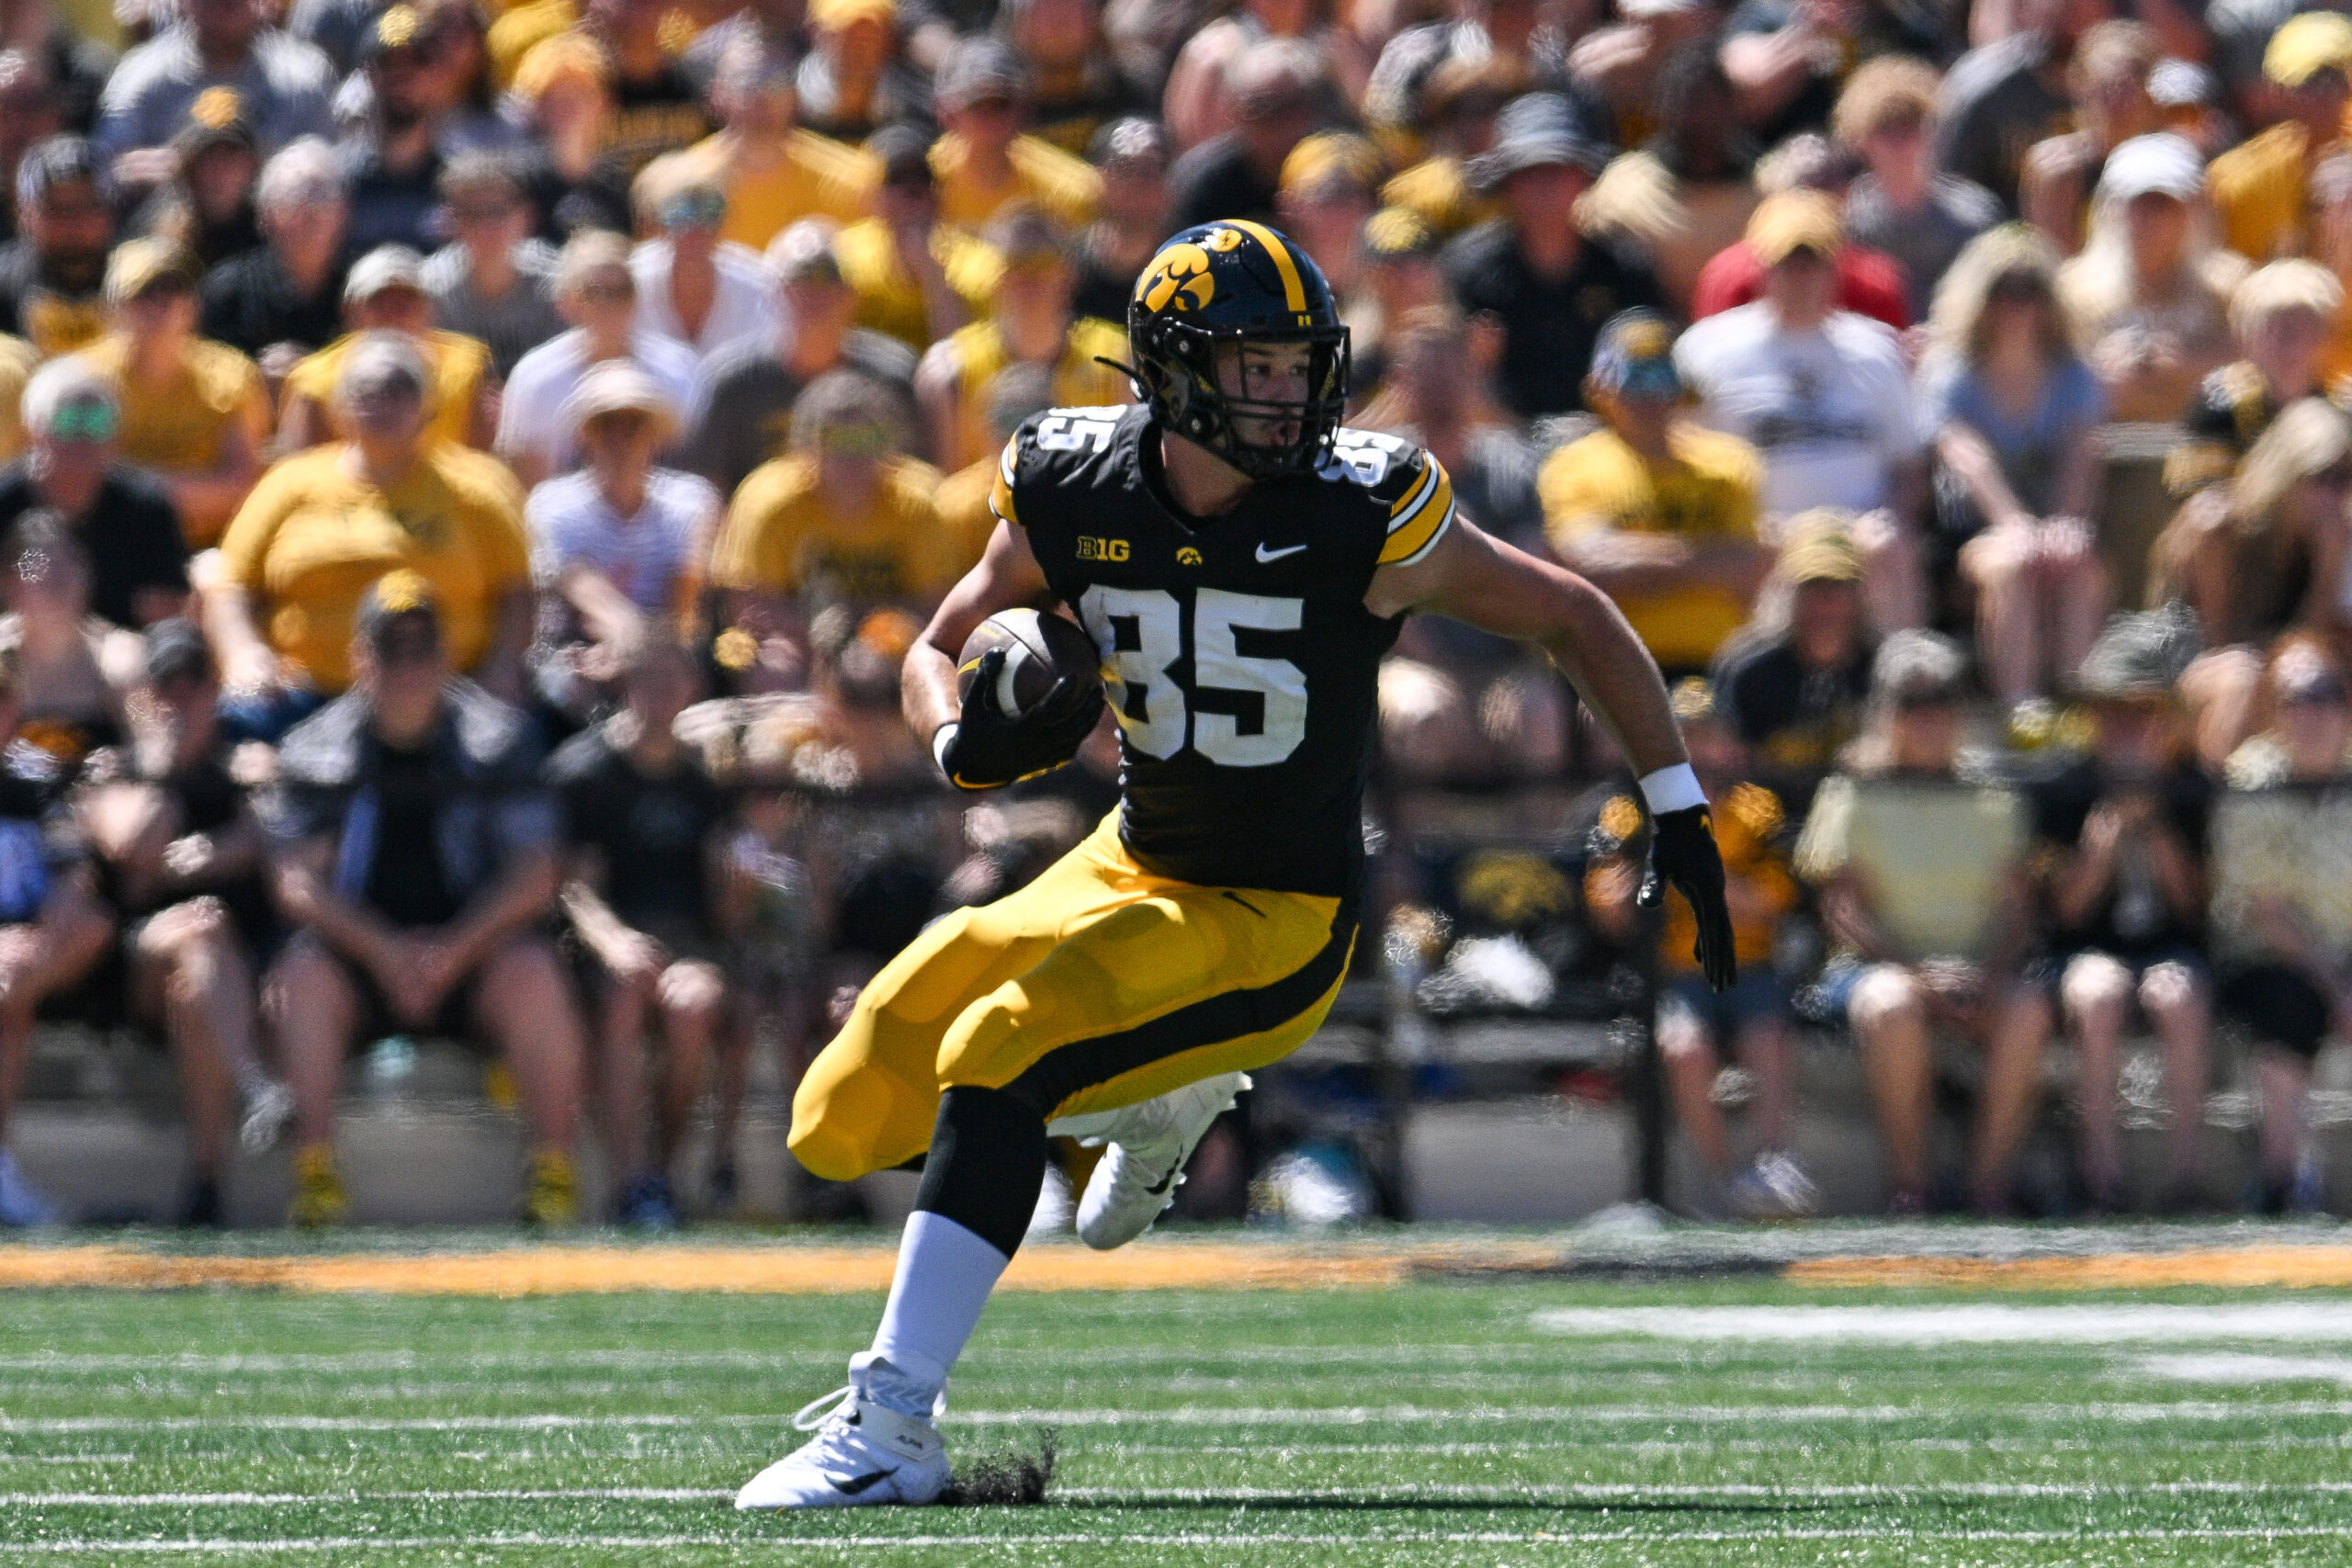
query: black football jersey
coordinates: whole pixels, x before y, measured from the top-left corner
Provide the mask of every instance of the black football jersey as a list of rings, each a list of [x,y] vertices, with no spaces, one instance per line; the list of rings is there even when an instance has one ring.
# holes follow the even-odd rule
[[[1363,600],[1377,566],[1419,559],[1453,521],[1453,487],[1442,466],[1419,447],[1386,435],[1342,428],[1317,474],[1256,484],[1230,513],[1190,520],[1168,499],[1155,428],[1147,407],[1053,409],[1028,421],[1006,445],[992,501],[998,516],[1022,528],[1055,593],[1075,611],[1101,650],[1108,702],[1122,729],[1122,839],[1139,863],[1157,874],[1196,884],[1352,897],[1363,874],[1362,798],[1375,737],[1378,666],[1402,620],[1372,615]]]

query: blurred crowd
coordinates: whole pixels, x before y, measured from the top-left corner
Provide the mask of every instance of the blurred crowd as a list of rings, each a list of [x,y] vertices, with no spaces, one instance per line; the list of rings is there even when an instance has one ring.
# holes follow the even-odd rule
[[[1116,800],[1116,743],[1106,724],[1072,769],[993,798],[957,798],[899,716],[898,664],[935,601],[984,548],[996,452],[1040,411],[1130,400],[1123,323],[1133,280],[1169,233],[1217,218],[1272,223],[1321,265],[1354,336],[1351,422],[1428,446],[1479,525],[1605,587],[1668,672],[1732,868],[1745,978],[1723,996],[1694,982],[1679,911],[1657,931],[1632,904],[1643,832],[1609,744],[1540,659],[1445,621],[1414,622],[1383,673],[1374,911],[1392,967],[1534,1009],[1592,952],[1640,955],[1679,1118],[1724,1206],[1791,1214],[1816,1201],[1792,1145],[1799,1025],[1851,1035],[1885,1145],[1893,1209],[2015,1206],[2019,1153],[2063,1077],[2075,1142],[2066,1206],[2122,1206],[2125,1043],[2159,1040],[2171,1209],[2201,1206],[2199,1127],[2218,1063],[2244,1064],[2259,1093],[2261,1203],[2322,1201],[2305,1091],[2352,998],[2352,17],[2280,0],[0,0],[0,1139],[43,1018],[135,1028],[175,1060],[191,1131],[181,1220],[218,1223],[226,1151],[290,1142],[298,1224],[346,1213],[333,1132],[345,1059],[389,1035],[467,1040],[528,1128],[524,1215],[574,1219],[581,1138],[599,1142],[627,1223],[677,1224],[682,1141],[714,1100],[710,1208],[732,1202],[736,1125],[757,1051],[791,1081],[865,978],[936,913],[1019,886]],[[1541,864],[1405,852],[1566,786],[1574,842]],[[1939,1081],[1960,1050],[1973,1117],[1960,1167],[1939,1162]],[[53,1214],[0,1144],[0,1225]],[[1733,1076],[1753,1087],[1738,1139],[1721,1106]]]

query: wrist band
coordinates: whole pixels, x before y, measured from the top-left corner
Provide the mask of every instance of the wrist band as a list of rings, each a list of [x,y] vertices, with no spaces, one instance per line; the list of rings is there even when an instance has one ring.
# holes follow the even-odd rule
[[[1690,764],[1683,763],[1659,769],[1640,778],[1640,787],[1652,817],[1678,810],[1705,807],[1709,802]]]
[[[959,723],[950,720],[933,732],[931,751],[936,764],[944,775],[948,771],[944,757],[945,750],[953,742],[959,729]]]

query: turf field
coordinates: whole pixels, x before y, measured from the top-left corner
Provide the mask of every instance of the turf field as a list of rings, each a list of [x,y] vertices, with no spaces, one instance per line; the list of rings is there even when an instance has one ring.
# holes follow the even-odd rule
[[[1741,1272],[1700,1279],[1527,1273],[1544,1245],[1426,1254],[1344,1289],[1027,1290],[1000,1295],[957,1383],[948,1429],[959,1461],[1058,1434],[1059,1466],[1046,1504],[745,1518],[726,1507],[734,1485],[792,1442],[781,1417],[831,1387],[873,1323],[877,1295],[656,1292],[435,1295],[380,1275],[271,1274],[250,1257],[198,1256],[173,1289],[15,1289],[0,1293],[0,1558],[94,1562],[634,1564],[1690,1564],[2346,1563],[2352,1556],[2352,1251],[2331,1232],[2165,1235],[2141,1253],[2035,1260],[1997,1237],[1953,1248],[1918,1226],[1939,1256],[1889,1263],[1883,1237],[1847,1232],[1806,1265],[1718,1235],[1690,1244]],[[0,1254],[0,1278],[43,1278],[21,1252]],[[2172,1282],[2150,1290],[2071,1289],[2136,1278]]]

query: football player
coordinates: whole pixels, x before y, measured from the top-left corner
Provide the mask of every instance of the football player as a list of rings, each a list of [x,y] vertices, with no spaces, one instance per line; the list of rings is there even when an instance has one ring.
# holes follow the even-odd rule
[[[1080,1235],[1097,1248],[1132,1240],[1164,1211],[1193,1145],[1249,1079],[1312,1036],[1333,1001],[1353,950],[1363,857],[1361,804],[1374,741],[1377,668],[1408,612],[1436,612],[1544,647],[1611,728],[1636,773],[1655,828],[1644,902],[1670,882],[1693,908],[1701,967],[1718,989],[1734,979],[1732,934],[1708,812],[1653,661],[1611,601],[1581,578],[1496,541],[1457,515],[1449,476],[1430,454],[1402,440],[1341,428],[1350,342],[1316,264],[1268,226],[1235,220],[1183,231],[1148,263],[1128,310],[1139,405],[1048,411],[1024,423],[1004,448],[992,502],[998,523],[982,560],[952,590],[904,664],[905,713],[959,788],[995,788],[1068,761],[1093,726],[1101,700],[1094,681],[1068,679],[1013,719],[998,704],[998,649],[984,655],[959,704],[957,658],[975,627],[994,612],[1057,597],[1091,634],[1124,747],[1123,805],[1088,840],[1018,893],[939,919],[877,975],[797,1091],[789,1146],[813,1174],[840,1181],[925,1158],[877,1337],[850,1365],[850,1388],[808,1405],[796,1424],[814,1436],[743,1486],[737,1506],[762,1509],[933,1501],[951,1475],[936,1427],[949,1374],[1032,1218],[1053,1134],[1107,1143],[1079,1204]]]

